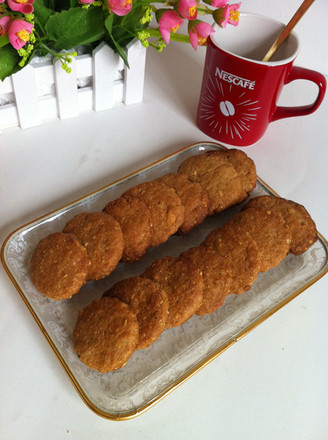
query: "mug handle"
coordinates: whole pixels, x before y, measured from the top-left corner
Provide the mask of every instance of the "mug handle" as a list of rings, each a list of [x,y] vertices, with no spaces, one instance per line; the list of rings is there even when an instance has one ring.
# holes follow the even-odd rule
[[[303,116],[308,115],[314,112],[320,105],[325,95],[327,82],[325,77],[318,72],[308,69],[300,67],[293,67],[289,75],[285,84],[287,84],[295,80],[300,79],[309,80],[315,83],[319,88],[318,94],[316,100],[311,104],[302,106],[290,107],[281,106],[277,106],[275,111],[272,116],[271,122],[279,119],[298,116]]]

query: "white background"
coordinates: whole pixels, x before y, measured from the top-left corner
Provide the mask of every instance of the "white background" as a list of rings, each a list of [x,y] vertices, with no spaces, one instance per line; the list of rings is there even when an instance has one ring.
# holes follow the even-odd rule
[[[328,276],[323,278],[266,321],[154,407],[136,419],[123,422],[113,422],[101,418],[88,409],[78,395],[9,279],[0,268],[0,437],[7,440],[70,439],[179,439],[324,440],[328,439],[328,338]],[[189,144],[210,139],[200,132],[194,122],[200,88],[205,48],[200,48],[195,54],[192,48],[181,44],[171,44],[162,54],[148,50],[144,103],[128,107],[119,104],[114,110],[96,114],[91,112],[69,121],[51,120],[41,127],[28,130],[12,129],[0,134],[0,238],[1,244],[13,229]],[[316,222],[318,230],[328,237],[327,154],[328,138],[327,134],[328,106],[326,98],[318,111],[309,117],[288,119],[272,123],[264,137],[255,145],[244,150],[256,163],[258,174],[282,196],[304,204]],[[328,14],[328,0],[317,0],[296,28],[301,41],[301,50],[296,64],[328,74],[327,35],[325,28]],[[301,2],[296,0],[244,0],[241,10],[263,14],[287,22]],[[299,82],[286,90],[282,100],[300,104],[309,102],[315,93],[311,86]]]

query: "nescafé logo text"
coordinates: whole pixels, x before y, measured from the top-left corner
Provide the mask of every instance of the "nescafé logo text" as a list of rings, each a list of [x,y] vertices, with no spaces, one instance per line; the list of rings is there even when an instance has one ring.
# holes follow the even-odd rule
[[[243,78],[237,76],[220,69],[216,66],[215,76],[217,76],[224,81],[231,83],[237,86],[238,86],[252,90],[254,90],[255,86],[255,81],[251,81],[247,79]]]

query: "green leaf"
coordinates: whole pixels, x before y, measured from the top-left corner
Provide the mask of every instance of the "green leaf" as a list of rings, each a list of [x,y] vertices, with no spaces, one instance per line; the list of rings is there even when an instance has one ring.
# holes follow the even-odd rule
[[[136,34],[147,26],[141,24],[140,21],[144,13],[144,5],[137,3],[133,3],[133,6],[131,10],[128,15],[122,16],[115,16],[113,21],[112,32],[113,38],[121,45],[125,47],[136,35]]]
[[[53,10],[47,7],[48,2],[45,1],[47,0],[35,0],[33,4],[35,17],[39,23],[43,26],[45,25],[49,18],[53,13]]]
[[[145,4],[134,2],[131,10],[126,16],[119,16],[112,13],[105,21],[105,25],[108,35],[106,39],[107,42],[121,57],[128,67],[128,61],[124,49],[131,40],[133,40],[139,31],[143,30],[147,26],[140,23],[140,20],[144,14],[145,8]]]
[[[109,14],[109,15],[105,21],[105,26],[107,30],[110,34],[112,33],[112,29],[114,18],[114,14],[113,13]]]
[[[112,34],[112,26],[114,18],[114,14],[110,14],[108,18],[106,19],[105,24],[109,37],[109,41],[108,42],[111,47],[118,53],[123,60],[125,64],[129,67],[129,66],[126,54],[123,48],[115,39]]]
[[[137,2],[133,2],[131,11],[127,15],[120,17],[116,14],[113,20],[111,35],[114,41],[122,47],[126,47],[129,42],[134,39],[139,32],[147,27],[147,25],[141,24],[140,21],[144,13],[145,9],[144,5]]]
[[[102,9],[98,7],[91,7],[85,10],[79,7],[53,14],[47,22],[45,28],[50,40],[54,41],[54,47],[56,50],[71,49],[80,45],[89,44],[102,39],[105,33]]]
[[[11,45],[6,45],[8,46],[1,47],[0,50],[0,78],[2,81],[7,77],[11,75],[21,69],[19,65],[17,64],[19,63],[21,59],[17,52]]]
[[[9,39],[8,35],[2,35],[4,36],[0,36],[0,47],[2,47],[8,44],[9,44]]]

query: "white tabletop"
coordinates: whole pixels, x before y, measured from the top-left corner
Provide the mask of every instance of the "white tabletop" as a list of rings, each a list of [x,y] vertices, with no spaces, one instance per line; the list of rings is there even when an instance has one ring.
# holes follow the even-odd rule
[[[322,278],[147,412],[132,420],[114,423],[95,414],[83,403],[2,267],[0,273],[0,436],[6,440],[69,439],[190,439],[312,439],[328,439],[328,407],[328,275]],[[29,130],[12,129],[0,134],[0,198],[1,202],[0,235],[1,243],[15,228],[191,143],[210,140],[197,129],[195,117],[200,88],[205,50],[199,49],[196,55],[190,47],[172,43],[161,55],[148,50],[144,102],[131,106],[117,105],[114,110],[98,113],[90,112],[74,119],[64,121],[54,120]],[[280,195],[305,205],[323,236],[328,237],[328,202],[327,191],[328,137],[326,131],[328,116],[328,97],[312,116],[282,120],[272,123],[265,135],[258,143],[244,150],[255,162],[258,174]],[[327,0],[317,0],[297,29],[303,45],[297,64],[328,74],[325,25],[328,9]],[[274,0],[244,0],[243,9],[268,15],[286,22],[301,1],[288,0],[288,9]],[[301,81],[285,92],[283,101],[301,104],[312,99],[314,91]]]

